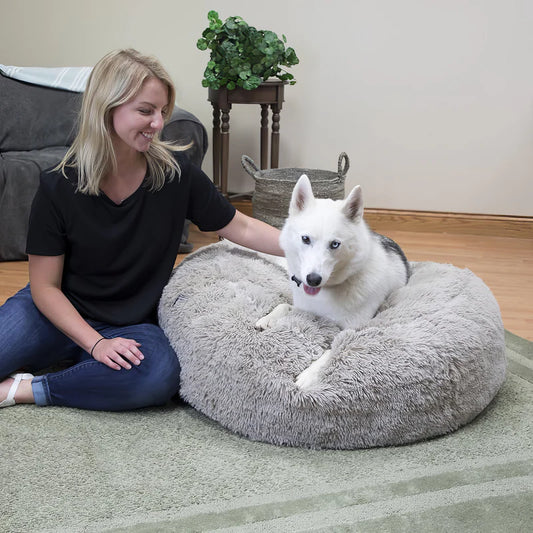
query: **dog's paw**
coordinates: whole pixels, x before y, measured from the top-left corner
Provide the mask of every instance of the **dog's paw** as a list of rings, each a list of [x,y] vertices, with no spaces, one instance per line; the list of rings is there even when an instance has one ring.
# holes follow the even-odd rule
[[[279,304],[272,312],[261,318],[255,323],[255,329],[262,331],[266,329],[274,326],[278,320],[289,313],[292,308],[290,304],[283,303],[285,304]]]
[[[269,314],[259,319],[255,324],[255,329],[259,331],[263,331],[268,328],[272,326],[275,321],[271,320],[271,315],[272,313]]]
[[[319,385],[320,381],[320,373],[316,369],[311,366],[302,372],[297,378],[295,382],[296,386],[302,390],[306,390],[304,391],[315,389]]]
[[[295,382],[298,387],[303,390],[308,390],[315,389],[321,382],[323,373],[330,363],[332,358],[332,354],[331,350],[327,350],[306,369],[300,373]]]

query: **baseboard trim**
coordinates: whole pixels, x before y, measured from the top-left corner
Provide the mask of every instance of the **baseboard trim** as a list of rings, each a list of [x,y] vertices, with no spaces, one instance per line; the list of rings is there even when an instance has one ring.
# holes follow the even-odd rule
[[[368,208],[365,211],[365,219],[371,228],[378,232],[403,231],[427,233],[440,233],[476,235],[528,239],[533,239],[533,217],[522,217],[494,215],[415,211]],[[252,217],[252,204],[250,200],[244,199],[232,201],[236,208]]]
[[[457,213],[411,211],[377,209],[365,209],[365,218],[367,222],[375,231],[379,231],[383,227],[389,230],[435,233],[464,234],[529,239],[533,239],[533,217],[523,217],[492,215]]]

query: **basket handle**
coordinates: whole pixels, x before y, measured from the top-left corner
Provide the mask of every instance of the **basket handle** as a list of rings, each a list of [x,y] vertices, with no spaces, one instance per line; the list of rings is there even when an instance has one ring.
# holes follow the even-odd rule
[[[338,162],[338,176],[344,178],[350,166],[350,163],[348,155],[344,152],[343,152],[339,155]],[[343,163],[344,161],[344,165],[343,167]]]
[[[255,173],[259,170],[257,166],[253,160],[248,156],[246,155],[242,155],[241,159],[241,163],[243,167],[248,173],[251,177],[255,177]]]

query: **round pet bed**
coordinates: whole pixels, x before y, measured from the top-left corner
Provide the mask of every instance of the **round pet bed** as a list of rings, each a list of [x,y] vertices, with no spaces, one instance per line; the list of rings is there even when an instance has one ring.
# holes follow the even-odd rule
[[[290,302],[290,283],[284,269],[253,253],[222,242],[206,247],[188,257],[175,271],[163,293],[159,309],[160,323],[179,357],[182,368],[181,395],[193,407],[232,431],[252,439],[280,445],[343,449],[404,444],[448,433],[471,421],[490,403],[504,381],[506,366],[504,331],[498,305],[488,287],[470,271],[432,262],[412,263],[412,276],[407,285],[391,295],[374,318],[359,330],[342,330],[334,324],[307,313],[295,310],[272,328],[259,332],[254,327],[255,322],[282,302]],[[313,360],[330,346],[335,356],[317,390],[303,391],[296,387],[294,380]]]

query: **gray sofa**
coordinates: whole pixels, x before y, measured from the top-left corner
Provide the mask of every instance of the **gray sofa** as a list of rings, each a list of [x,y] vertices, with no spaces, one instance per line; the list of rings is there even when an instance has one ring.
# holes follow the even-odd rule
[[[27,259],[25,249],[29,210],[38,185],[40,171],[59,163],[74,138],[77,116],[81,104],[82,94],[30,84],[4,76],[0,72],[0,261]],[[207,148],[207,132],[199,120],[192,114],[182,109],[176,108],[162,133],[162,139],[185,143],[194,142],[188,154],[192,162],[201,167]],[[189,251],[191,247],[186,241],[189,232],[185,229],[179,251]]]

